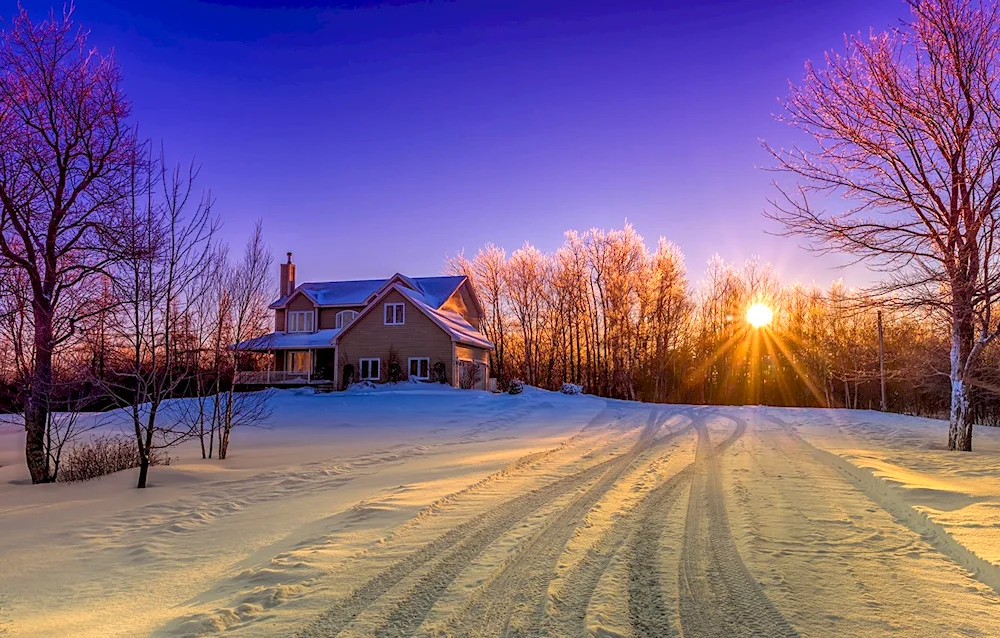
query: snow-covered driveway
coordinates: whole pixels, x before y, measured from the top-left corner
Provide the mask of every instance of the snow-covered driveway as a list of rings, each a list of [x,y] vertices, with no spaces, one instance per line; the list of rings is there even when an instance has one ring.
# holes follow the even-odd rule
[[[977,453],[959,456],[936,449],[945,427],[939,422],[866,412],[647,405],[529,391],[516,397],[445,391],[408,391],[318,396],[284,393],[277,399],[283,419],[272,432],[244,433],[226,466],[193,458],[194,448],[181,450],[178,464],[153,470],[156,487],[145,492],[126,489],[133,476],[115,476],[90,485],[23,486],[16,469],[18,435],[0,434],[0,533],[0,635],[205,635],[220,631],[245,636],[580,635],[691,636],[992,636],[1000,625],[1000,432],[977,430]]]

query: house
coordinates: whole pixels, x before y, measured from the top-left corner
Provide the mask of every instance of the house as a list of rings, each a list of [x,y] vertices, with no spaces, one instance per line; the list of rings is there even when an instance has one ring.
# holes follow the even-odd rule
[[[296,286],[293,258],[289,252],[287,262],[280,265],[280,297],[269,306],[274,312],[274,332],[236,345],[235,349],[259,353],[257,370],[237,372],[236,383],[243,385],[288,385],[321,384],[342,388],[349,380],[383,382],[390,379],[390,366],[398,364],[405,379],[429,380],[442,374],[451,386],[488,388],[488,361],[492,343],[479,331],[483,311],[467,276],[408,277],[398,273],[387,279],[304,283]]]

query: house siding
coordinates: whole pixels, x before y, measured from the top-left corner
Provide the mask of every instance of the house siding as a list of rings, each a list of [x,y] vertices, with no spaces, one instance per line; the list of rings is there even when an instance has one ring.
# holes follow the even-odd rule
[[[377,302],[370,312],[355,321],[349,330],[338,339],[339,357],[338,375],[342,375],[342,367],[350,362],[358,372],[361,358],[381,358],[380,371],[382,381],[386,380],[390,349],[396,351],[405,376],[408,372],[408,358],[413,357],[429,357],[432,368],[439,361],[444,363],[449,382],[453,381],[453,350],[451,337],[429,318],[404,298],[399,292],[394,290]],[[384,307],[385,303],[403,303],[405,307],[405,321],[403,325],[390,326],[384,325]]]
[[[354,307],[321,307],[319,310],[319,329],[332,329],[336,328],[336,316],[339,312],[347,310],[352,310],[359,313],[364,309],[364,306],[356,306]]]
[[[489,354],[488,350],[481,348],[459,344],[456,344],[456,358],[459,360],[468,360],[488,364],[489,360]]]
[[[274,330],[277,332],[282,332],[285,330],[286,322],[286,309],[275,309],[275,317]]]

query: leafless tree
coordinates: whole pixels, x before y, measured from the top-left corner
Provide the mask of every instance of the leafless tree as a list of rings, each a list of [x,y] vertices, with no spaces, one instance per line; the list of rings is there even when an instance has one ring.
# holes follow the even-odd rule
[[[948,448],[971,451],[974,414],[970,401],[970,387],[985,348],[998,336],[998,325],[992,311],[1000,285],[996,237],[1000,188],[1000,101],[997,80],[1000,69],[1000,10],[995,2],[972,0],[911,0],[912,20],[886,32],[847,38],[844,54],[828,54],[823,65],[808,64],[803,82],[791,89],[783,119],[812,137],[814,145],[773,151],[779,169],[799,179],[798,189],[784,188],[768,214],[785,225],[787,232],[805,236],[817,250],[845,251],[891,274],[878,292],[896,295],[897,300],[934,306],[947,315],[951,334],[951,407]],[[833,194],[852,202],[847,208],[823,209]]]
[[[227,319],[235,346],[228,348],[230,368],[230,374],[234,376],[244,358],[258,356],[241,348],[237,345],[260,337],[268,332],[269,320],[268,302],[273,287],[271,277],[272,255],[264,240],[262,226],[259,220],[245,247],[242,260],[230,266],[226,286],[228,292]],[[228,390],[218,395],[217,403],[221,411],[218,452],[218,459],[227,458],[231,434],[234,428],[242,426],[255,426],[264,423],[270,415],[269,392],[237,393],[234,382],[229,384]]]
[[[101,246],[108,215],[127,194],[128,168],[134,161],[135,138],[126,122],[130,107],[121,89],[119,67],[113,59],[88,48],[86,34],[74,26],[70,10],[34,24],[22,7],[0,34],[0,254],[8,265],[24,274],[29,287],[33,358],[25,409],[26,459],[33,483],[51,482],[45,452],[45,433],[48,420],[46,396],[53,384],[53,353],[72,333],[71,293],[102,267]],[[70,319],[69,330],[60,331],[56,323],[60,315]]]
[[[165,402],[176,396],[191,377],[182,357],[186,342],[187,318],[207,289],[206,265],[213,254],[216,225],[210,194],[194,195],[197,167],[168,169],[161,153],[159,162],[149,158],[133,166],[130,204],[122,210],[118,218],[120,231],[115,238],[112,282],[120,304],[114,328],[117,339],[122,345],[117,351],[116,374],[109,384],[112,396],[123,403],[136,439],[141,461],[137,487],[146,488],[150,462],[155,451],[175,445],[194,434],[189,424],[175,414],[160,414]]]

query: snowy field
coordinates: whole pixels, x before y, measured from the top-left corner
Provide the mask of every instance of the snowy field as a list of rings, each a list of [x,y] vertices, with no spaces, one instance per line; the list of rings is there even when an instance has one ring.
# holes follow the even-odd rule
[[[198,636],[224,632],[236,636],[552,635],[557,636],[1000,636],[1000,430],[977,429],[974,454],[947,453],[944,423],[863,411],[658,406],[528,390],[519,396],[408,387],[392,390],[319,395],[290,391],[276,393],[271,429],[237,431],[227,462],[201,461],[196,442],[172,451],[173,464],[151,469],[151,489],[134,490],[135,470],[84,484],[29,486],[22,456],[23,431],[0,428],[0,636]]]

